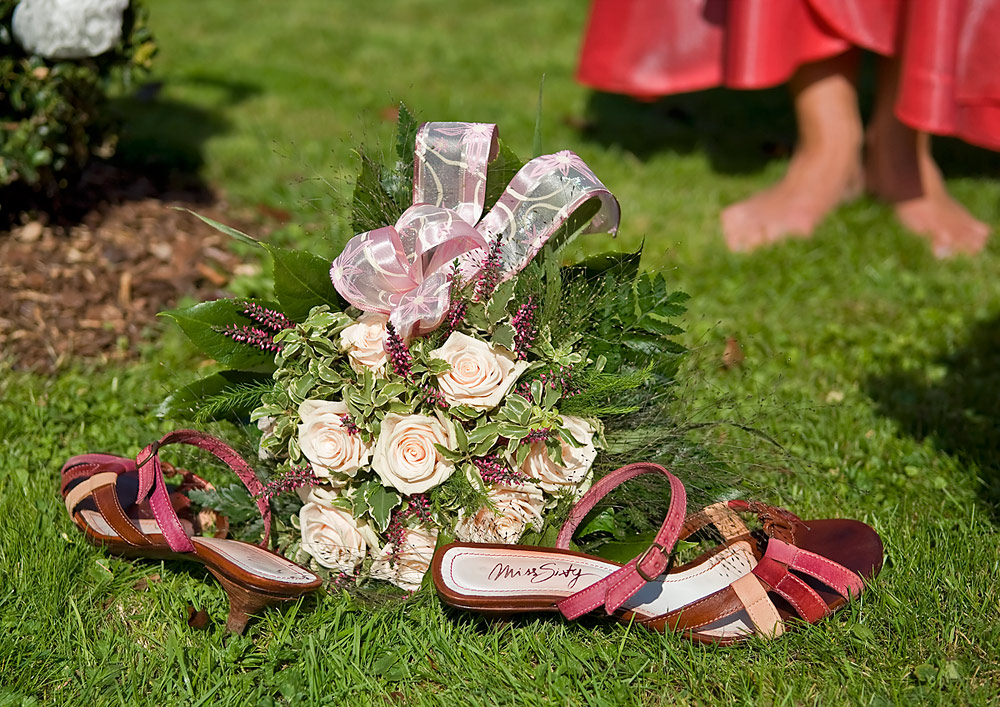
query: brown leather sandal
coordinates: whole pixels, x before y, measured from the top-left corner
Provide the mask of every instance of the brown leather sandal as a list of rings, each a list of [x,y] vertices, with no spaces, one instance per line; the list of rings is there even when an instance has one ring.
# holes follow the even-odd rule
[[[267,549],[270,530],[270,510],[261,484],[245,460],[221,440],[192,430],[180,430],[168,434],[144,449],[135,460],[104,454],[89,454],[72,457],[62,468],[61,492],[70,515],[90,542],[122,556],[200,561],[220,581],[231,601],[226,627],[229,632],[242,633],[250,616],[277,602],[294,600],[318,588],[323,581],[310,571]],[[159,460],[158,450],[170,443],[189,444],[208,451],[225,463],[239,476],[255,499],[264,522],[264,538],[258,546],[226,538],[226,521],[217,522],[214,536],[202,536],[202,519],[191,515],[187,490],[212,487],[193,473],[179,471]],[[164,478],[165,474],[180,477],[181,483],[171,491]]]
[[[575,506],[558,536],[555,548],[467,543],[451,543],[438,550],[430,566],[436,587],[445,604],[494,616],[537,611],[558,612],[572,620],[600,608],[621,622],[634,622],[653,631],[678,631],[697,642],[729,644],[755,636],[779,637],[795,616],[812,623],[844,606],[882,568],[883,546],[878,534],[863,522],[841,519],[804,521],[782,509],[743,501],[716,504],[684,519],[686,496],[682,483],[661,465],[633,463],[602,478]],[[625,565],[567,549],[576,527],[599,500],[619,484],[644,473],[662,473],[671,480],[671,501],[667,516],[650,548]],[[690,535],[711,522],[718,528],[726,543],[681,566],[673,568],[670,553],[677,540]],[[754,512],[763,520],[763,531],[750,532],[737,513]]]

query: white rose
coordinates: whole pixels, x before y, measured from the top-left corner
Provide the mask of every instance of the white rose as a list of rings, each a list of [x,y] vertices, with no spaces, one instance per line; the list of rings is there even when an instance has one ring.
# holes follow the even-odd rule
[[[541,526],[541,516],[544,503],[542,490],[531,483],[517,486],[494,486],[488,492],[488,503],[479,509],[475,514],[465,517],[461,514],[455,529],[456,539],[467,542],[512,544],[517,542],[529,526],[537,528]]]
[[[372,459],[372,467],[384,485],[394,488],[406,495],[421,493],[442,483],[454,472],[454,465],[439,454],[433,444],[439,444],[452,450],[455,446],[453,427],[436,418],[423,415],[401,415],[389,412],[383,419],[379,436],[376,442]]]
[[[370,572],[372,578],[385,580],[407,591],[415,591],[419,589],[423,578],[429,567],[437,541],[437,530],[421,526],[414,528],[407,528],[401,544],[398,549],[392,544],[386,545],[373,561]]]
[[[340,347],[347,352],[350,365],[355,372],[362,373],[367,369],[373,372],[380,372],[385,366],[387,358],[384,348],[384,343],[386,332],[387,315],[375,313],[365,313],[355,323],[347,327],[340,332]]]
[[[534,442],[521,468],[528,477],[538,480],[538,485],[545,491],[553,494],[569,490],[578,496],[585,492],[589,486],[588,476],[592,464],[598,453],[593,442],[594,430],[586,420],[573,416],[565,416],[561,418],[563,426],[572,437],[584,446],[575,447],[565,441],[561,442],[563,466],[558,465],[551,460],[546,450],[545,442]]]
[[[528,366],[527,362],[516,362],[512,354],[503,349],[455,331],[441,347],[430,352],[431,357],[441,359],[450,364],[451,370],[437,376],[438,384],[446,401],[454,405],[464,404],[479,410],[489,410],[496,407]]]
[[[298,427],[300,448],[303,454],[311,463],[316,476],[329,479],[338,474],[353,477],[360,467],[368,463],[371,453],[370,448],[357,433],[353,434],[345,427],[342,416],[350,413],[345,403],[316,400],[304,400],[299,407],[300,423]]]
[[[303,550],[314,558],[322,566],[350,573],[365,559],[367,548],[378,549],[377,535],[364,523],[360,523],[345,510],[317,502],[309,502],[301,507],[299,514]]]

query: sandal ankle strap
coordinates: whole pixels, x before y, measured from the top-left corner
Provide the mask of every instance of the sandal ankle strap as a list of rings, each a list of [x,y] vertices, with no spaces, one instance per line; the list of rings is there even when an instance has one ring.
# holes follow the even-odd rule
[[[557,537],[556,548],[567,549],[573,533],[586,515],[609,492],[626,481],[646,473],[658,473],[669,477],[671,488],[670,505],[664,521],[651,544],[645,551],[621,568],[603,579],[560,601],[557,606],[566,619],[574,619],[603,605],[607,613],[611,614],[648,582],[652,581],[665,571],[669,564],[669,556],[678,538],[686,511],[686,491],[679,479],[661,466],[648,463],[636,463],[621,468],[600,479],[575,505]]]
[[[219,439],[194,430],[179,430],[169,433],[140,452],[136,460],[139,476],[138,503],[147,499],[162,533],[170,548],[176,552],[194,552],[194,546],[184,529],[171,503],[164,478],[163,467],[158,455],[159,449],[165,445],[176,443],[191,445],[211,453],[224,463],[239,477],[253,497],[264,522],[264,536],[259,545],[266,548],[270,532],[270,508],[264,494],[264,488],[249,465],[236,451]]]

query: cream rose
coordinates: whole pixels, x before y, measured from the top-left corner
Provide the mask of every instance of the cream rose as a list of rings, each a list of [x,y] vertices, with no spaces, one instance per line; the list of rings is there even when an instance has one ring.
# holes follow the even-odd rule
[[[386,334],[387,315],[375,313],[365,313],[353,324],[340,331],[340,347],[347,352],[350,365],[355,372],[360,373],[367,369],[373,372],[379,372],[384,368],[387,358],[384,348],[384,341]]]
[[[383,483],[407,495],[424,492],[442,483],[454,472],[454,465],[439,454],[434,445],[439,444],[450,449],[455,447],[453,427],[437,418],[423,415],[412,415],[404,416],[389,412],[383,420],[372,458],[372,467]]]
[[[360,523],[345,510],[317,502],[309,502],[301,507],[299,517],[303,550],[314,558],[322,566],[350,573],[365,559],[368,548],[378,551],[377,535],[364,523]]]
[[[342,416],[350,413],[345,403],[316,400],[304,400],[299,407],[300,423],[298,427],[300,448],[303,454],[311,463],[315,474],[322,478],[332,478],[338,475],[354,476],[360,467],[368,463],[371,453],[370,448],[357,433],[351,434],[345,426]]]
[[[564,441],[561,442],[563,466],[557,465],[550,459],[544,442],[534,442],[520,470],[529,477],[537,480],[538,485],[545,491],[553,494],[569,490],[578,496],[585,492],[589,486],[588,475],[597,453],[593,440],[595,430],[582,418],[564,415],[561,419],[563,426],[581,446],[576,447]]]
[[[499,347],[495,347],[459,332],[453,332],[441,347],[430,352],[431,357],[444,360],[451,366],[450,370],[437,376],[438,384],[445,400],[452,405],[467,405],[479,410],[489,410],[496,407],[528,366],[527,362],[517,362],[513,355]]]
[[[344,487],[337,487],[327,484],[322,485],[297,487],[295,491],[303,503],[316,503],[327,506],[331,506],[335,500],[341,497],[340,490]]]
[[[398,549],[392,544],[386,545],[373,561],[370,572],[373,578],[386,580],[407,591],[415,591],[420,588],[422,580],[429,567],[437,541],[437,530],[422,526],[406,529],[401,545]]]
[[[519,540],[528,527],[540,527],[544,502],[542,490],[531,483],[517,486],[494,486],[486,493],[489,502],[472,515],[465,517],[461,515],[455,529],[456,539],[467,542],[512,544]]]

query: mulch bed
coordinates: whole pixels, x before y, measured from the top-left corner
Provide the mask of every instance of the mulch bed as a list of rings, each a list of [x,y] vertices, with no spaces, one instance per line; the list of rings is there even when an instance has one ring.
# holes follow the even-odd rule
[[[58,216],[30,219],[6,232],[0,231],[0,355],[17,369],[51,372],[75,358],[111,362],[134,358],[139,340],[152,338],[162,324],[156,321],[156,313],[174,307],[184,295],[203,300],[225,296],[224,288],[234,274],[253,272],[259,265],[244,263],[228,249],[230,239],[191,215],[171,207],[182,206],[243,229],[218,197],[205,189],[164,190],[151,181],[104,165],[88,173],[78,189],[63,197]],[[260,233],[260,225],[244,229]]]

